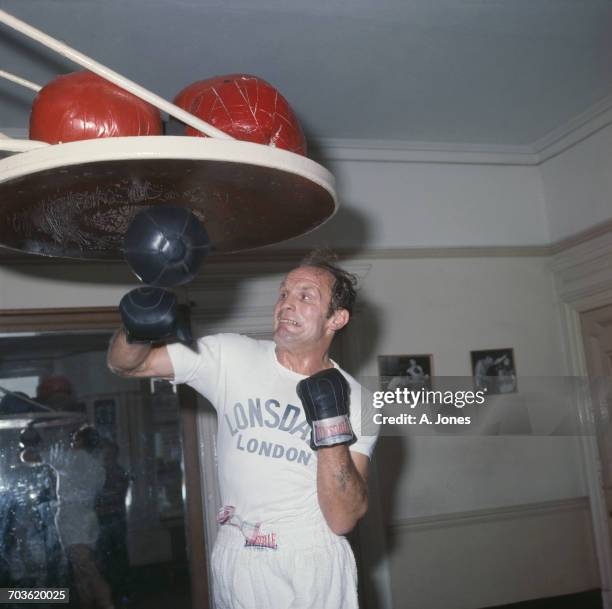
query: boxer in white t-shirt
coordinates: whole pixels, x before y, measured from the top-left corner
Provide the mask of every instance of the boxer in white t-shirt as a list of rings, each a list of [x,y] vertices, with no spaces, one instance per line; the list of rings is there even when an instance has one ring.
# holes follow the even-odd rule
[[[218,468],[223,505],[219,515],[220,529],[213,553],[214,592],[217,609],[249,608],[300,609],[358,609],[355,561],[345,536],[367,511],[367,470],[376,438],[361,435],[361,386],[328,357],[329,349],[336,332],[348,324],[355,297],[355,278],[325,259],[314,255],[288,274],[281,285],[274,312],[274,341],[257,341],[244,336],[227,334],[206,337],[197,341],[197,352],[177,343],[160,346],[127,342],[131,332],[155,340],[155,328],[147,329],[137,319],[134,330],[128,326],[138,311],[121,312],[127,327],[119,330],[112,339],[108,359],[110,369],[125,377],[159,377],[190,385],[212,402],[218,412]]]

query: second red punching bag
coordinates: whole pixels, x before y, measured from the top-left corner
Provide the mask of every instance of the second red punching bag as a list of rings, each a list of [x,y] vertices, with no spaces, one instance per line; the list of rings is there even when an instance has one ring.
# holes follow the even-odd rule
[[[243,140],[280,148],[304,155],[306,154],[306,143],[302,129],[290,105],[277,89],[261,78],[246,74],[230,74],[192,83],[177,95],[174,102],[178,106],[239,140]],[[187,127],[184,134],[192,136],[203,136],[202,133],[191,127]]]
[[[155,107],[107,80],[89,71],[80,71],[57,77],[41,89],[34,100],[31,114],[29,135],[30,139],[43,141],[53,144],[88,139],[129,136],[160,135],[164,132],[160,112]]]

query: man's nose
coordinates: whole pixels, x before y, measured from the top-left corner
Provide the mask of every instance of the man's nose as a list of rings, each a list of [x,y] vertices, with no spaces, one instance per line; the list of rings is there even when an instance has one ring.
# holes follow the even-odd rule
[[[287,307],[292,309],[295,310],[296,297],[291,295],[287,295],[283,303],[283,308]]]

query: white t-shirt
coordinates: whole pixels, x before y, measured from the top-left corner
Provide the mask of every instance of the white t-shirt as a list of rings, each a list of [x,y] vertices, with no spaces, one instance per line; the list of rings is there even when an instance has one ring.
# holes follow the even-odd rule
[[[274,342],[256,340],[238,334],[218,334],[199,339],[196,352],[178,343],[167,346],[174,371],[176,383],[187,383],[209,400],[218,412],[218,474],[223,505],[235,507],[235,513],[248,522],[275,523],[279,525],[324,522],[317,500],[317,453],[310,448],[310,428],[296,390],[297,383],[307,377],[287,369],[277,361]],[[361,436],[361,386],[349,375],[338,367],[350,385],[350,421],[358,440],[349,449],[371,456],[376,440],[374,436]]]
[[[58,510],[56,516],[56,523],[62,544],[66,547],[76,544],[83,544],[93,546],[98,538],[99,528],[95,507],[96,498],[103,488],[105,480],[105,470],[99,458],[83,449],[75,450],[60,444],[55,444],[41,454],[42,460],[52,466],[57,473],[57,488]]]

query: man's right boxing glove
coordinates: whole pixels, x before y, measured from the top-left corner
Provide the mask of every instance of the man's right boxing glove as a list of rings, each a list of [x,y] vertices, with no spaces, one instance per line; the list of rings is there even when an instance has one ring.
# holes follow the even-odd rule
[[[323,370],[299,382],[297,386],[297,393],[304,407],[306,418],[311,427],[311,449],[316,450],[322,447],[328,447],[340,444],[351,444],[356,441],[351,425],[349,417],[350,387],[343,375],[335,368]]]
[[[119,308],[129,343],[148,343],[164,341],[176,337],[182,342],[191,343],[191,333],[189,328],[188,317],[179,314],[179,308],[175,294],[166,289],[154,287],[140,287],[130,291],[120,301]]]
[[[26,427],[21,430],[19,437],[19,445],[21,449],[30,448],[36,448],[42,442],[42,438],[39,432],[35,428],[33,422],[30,422]]]

